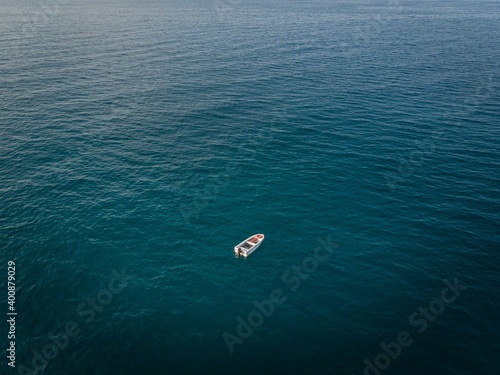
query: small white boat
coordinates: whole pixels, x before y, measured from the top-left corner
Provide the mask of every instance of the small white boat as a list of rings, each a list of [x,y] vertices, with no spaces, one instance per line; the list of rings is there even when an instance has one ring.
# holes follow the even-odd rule
[[[255,234],[239,244],[234,247],[235,254],[239,256],[241,255],[242,256],[246,257],[256,250],[264,240],[264,235],[262,234]]]

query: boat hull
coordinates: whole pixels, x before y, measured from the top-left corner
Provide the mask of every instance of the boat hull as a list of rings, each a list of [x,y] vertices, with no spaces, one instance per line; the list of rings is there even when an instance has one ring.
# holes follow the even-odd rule
[[[262,234],[257,234],[255,235],[250,237],[236,246],[234,248],[235,254],[238,256],[248,257],[251,254],[261,245],[264,239],[264,235]]]

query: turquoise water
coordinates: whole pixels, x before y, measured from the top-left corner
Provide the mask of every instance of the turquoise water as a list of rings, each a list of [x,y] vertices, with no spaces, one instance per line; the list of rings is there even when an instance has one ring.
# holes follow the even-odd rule
[[[231,1],[189,5],[141,4],[78,5],[66,2],[0,6],[0,238],[4,286],[8,259],[16,262],[16,370],[2,357],[2,373],[63,374],[377,374],[498,374],[498,290],[500,230],[499,126],[500,27],[498,2],[430,2],[284,3],[263,4]],[[253,233],[265,233],[265,243],[247,259],[235,259],[232,247]],[[396,341],[403,330],[413,341],[385,364],[381,344]],[[441,303],[443,289],[455,280],[464,287],[452,302]],[[423,332],[421,307],[433,311]],[[2,325],[2,347],[8,348],[7,323]],[[251,319],[255,327],[250,334],[238,325]],[[267,314],[254,313],[256,304]]]

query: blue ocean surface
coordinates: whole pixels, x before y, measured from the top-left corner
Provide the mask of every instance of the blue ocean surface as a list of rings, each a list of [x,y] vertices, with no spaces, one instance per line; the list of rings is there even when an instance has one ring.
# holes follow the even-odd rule
[[[61,0],[0,4],[0,225],[2,312],[8,313],[8,261],[15,263],[15,368],[10,365],[7,314],[1,326],[1,374],[87,375],[138,374],[381,374],[498,375],[500,366],[499,284],[500,214],[500,3],[496,1],[284,1],[262,2],[219,0],[197,3],[140,2],[93,4]],[[236,258],[232,247],[256,232],[266,234],[264,244],[248,258]]]

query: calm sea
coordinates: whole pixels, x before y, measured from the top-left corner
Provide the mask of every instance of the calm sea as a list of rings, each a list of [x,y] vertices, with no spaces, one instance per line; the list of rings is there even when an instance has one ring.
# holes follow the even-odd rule
[[[15,261],[16,368],[9,367],[6,314],[1,327],[1,374],[87,375],[140,374],[312,374],[499,375],[499,286],[500,212],[500,5],[498,1],[260,2],[222,0],[185,4],[153,3],[90,5],[64,0],[38,0],[0,5],[0,224],[2,312],[7,313],[7,261]],[[232,247],[254,233],[265,233],[266,241],[249,259],[235,259]]]

